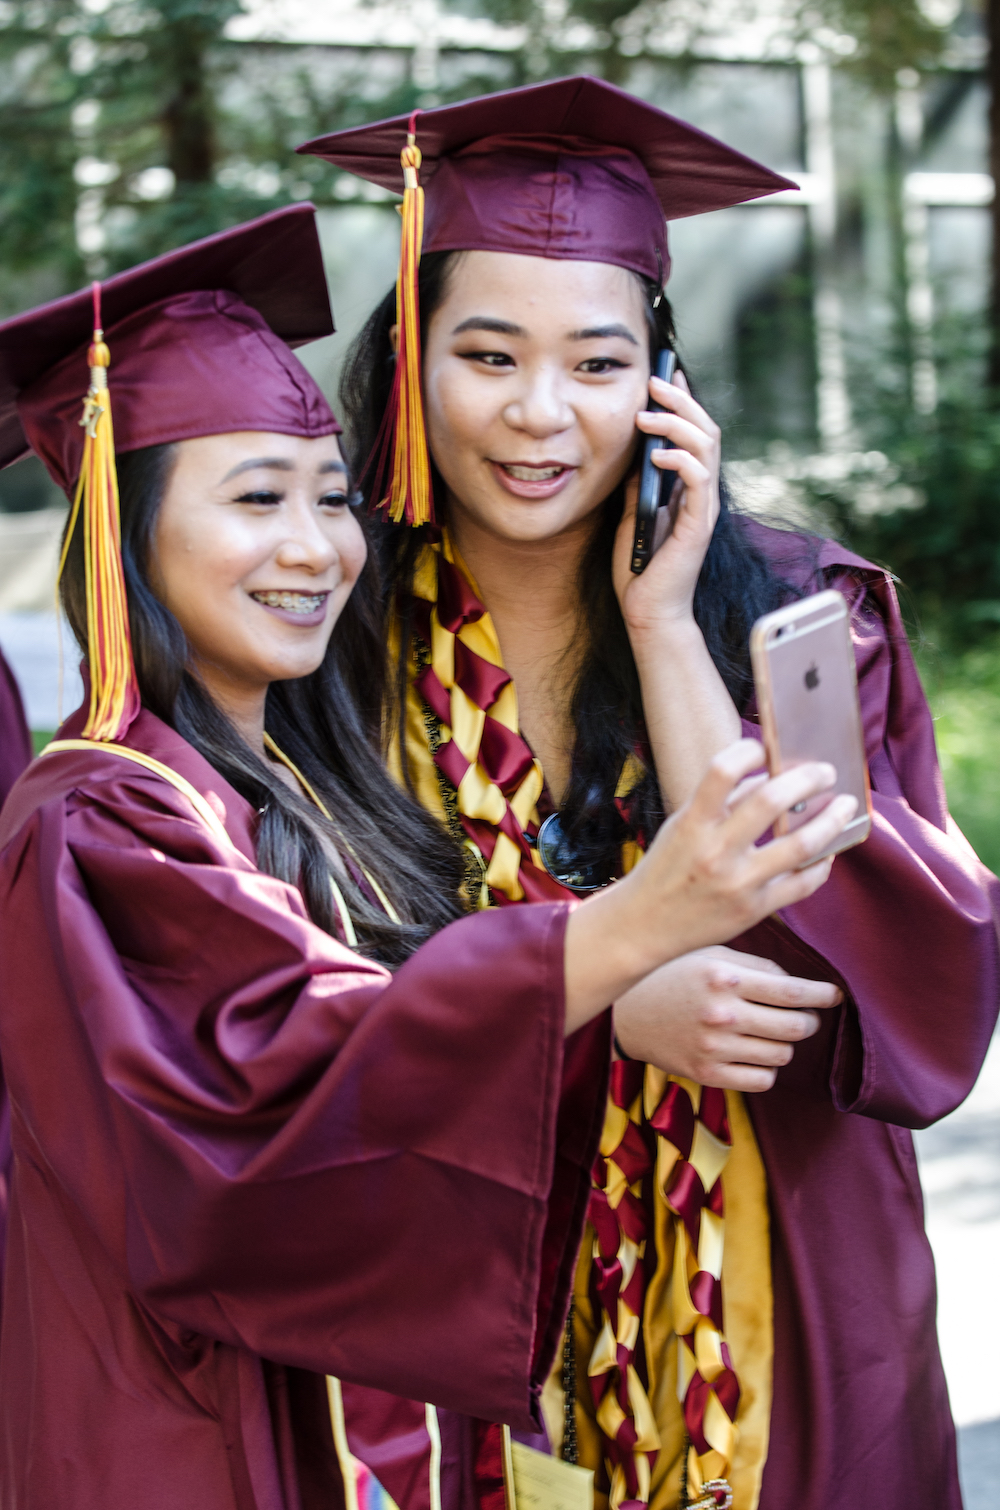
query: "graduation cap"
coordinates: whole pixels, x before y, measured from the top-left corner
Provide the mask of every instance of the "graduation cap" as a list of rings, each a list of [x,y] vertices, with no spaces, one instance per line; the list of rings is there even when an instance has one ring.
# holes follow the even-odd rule
[[[661,289],[669,273],[666,221],[730,206],[797,185],[705,133],[602,80],[577,76],[491,95],[320,137],[298,148],[383,187],[403,192],[403,237],[397,293],[399,348],[389,414],[394,433],[391,483],[384,504],[392,518],[420,524],[431,517],[430,478],[421,402],[417,273],[421,251],[486,250],[561,259],[603,262],[624,267]]]
[[[314,437],[341,431],[319,387],[289,349],[331,333],[334,329],[313,206],[302,203],[176,250],[0,324],[0,467],[34,451],[73,501],[59,572],[79,520],[84,530],[91,699],[84,737],[107,741],[119,738],[139,710],[139,695],[132,661],[121,547],[115,454],[200,436],[251,430]]]

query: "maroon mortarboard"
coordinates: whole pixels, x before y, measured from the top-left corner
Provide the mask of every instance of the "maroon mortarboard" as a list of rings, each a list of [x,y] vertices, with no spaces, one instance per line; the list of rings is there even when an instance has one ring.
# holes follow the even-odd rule
[[[116,454],[197,437],[239,431],[264,431],[312,438],[337,433],[340,428],[318,386],[290,349],[334,331],[313,206],[300,204],[179,249],[0,325],[0,466],[12,463],[33,449],[73,501],[60,570],[72,535],[82,519],[87,587],[87,652],[91,700],[83,737],[105,742],[119,739],[139,710],[139,693],[132,656],[121,543]]]
[[[289,349],[330,334],[334,329],[313,206],[300,203],[168,253],[106,280],[99,289],[105,340],[111,352],[110,382],[116,451],[123,452],[208,434],[252,430],[309,436],[339,433],[339,426],[318,386]],[[0,323],[0,467],[35,451],[63,490],[73,491],[85,446],[80,420],[94,321],[90,287]]]
[[[661,289],[669,272],[666,221],[730,206],[797,185],[703,132],[601,80],[578,76],[495,94],[320,137],[298,148],[381,186],[403,192],[403,248],[397,292],[399,347],[390,413],[394,424],[392,478],[385,504],[392,518],[420,524],[430,515],[429,467],[420,415],[416,271],[421,251],[481,250],[608,263],[631,270]]]
[[[669,268],[664,221],[727,207],[797,185],[711,136],[608,83],[585,75],[512,90],[418,113],[414,135],[422,157],[420,177],[426,193],[423,251],[470,249],[502,251],[560,259],[591,260],[619,265],[662,284]],[[298,148],[383,187],[403,192],[400,158],[413,117],[401,117],[320,137]]]

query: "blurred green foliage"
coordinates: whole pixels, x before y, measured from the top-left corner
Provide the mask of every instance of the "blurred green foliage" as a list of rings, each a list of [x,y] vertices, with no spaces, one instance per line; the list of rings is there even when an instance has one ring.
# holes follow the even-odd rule
[[[958,653],[989,636],[1000,622],[1000,405],[985,381],[987,336],[982,319],[955,319],[938,326],[935,355],[939,400],[934,413],[917,413],[909,391],[911,369],[905,324],[901,316],[895,341],[856,355],[853,364],[855,421],[863,451],[841,475],[822,475],[822,469],[805,479],[803,491],[825,521],[860,553],[891,568],[905,583],[916,623],[933,623],[936,636],[947,651]]]
[[[918,652],[918,660],[935,719],[935,732],[951,813],[989,869],[1000,872],[1000,760],[996,757],[1000,744],[1000,635],[993,631],[978,645],[958,653],[943,653],[928,634]]]
[[[564,6],[554,7],[545,0],[445,0],[451,9],[525,27],[526,45],[512,58],[518,82],[585,69],[618,84],[626,84],[629,68],[645,52],[651,35],[673,25],[682,50],[693,60],[698,46],[706,37],[718,35],[719,23],[711,5],[692,6],[687,0],[567,0]],[[818,42],[839,65],[851,69],[879,89],[893,89],[900,68],[928,68],[940,61],[947,32],[927,13],[929,8],[918,0],[792,0],[785,8],[787,35],[791,43]],[[591,29],[592,42],[581,59],[578,22]]]
[[[294,146],[313,135],[415,106],[419,92],[406,76],[373,88],[367,59],[360,57],[353,69],[317,67],[316,49],[286,49],[276,68],[274,49],[226,40],[226,24],[245,9],[239,0],[31,0],[21,3],[0,4],[0,265],[7,274],[0,315],[76,286],[92,275],[102,276],[295,199],[330,199],[332,174],[323,162],[294,156]]]

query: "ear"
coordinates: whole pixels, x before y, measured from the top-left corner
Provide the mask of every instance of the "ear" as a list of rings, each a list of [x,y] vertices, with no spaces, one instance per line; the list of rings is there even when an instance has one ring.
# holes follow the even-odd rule
[[[394,356],[398,354],[399,344],[399,326],[397,322],[390,329],[389,336]]]

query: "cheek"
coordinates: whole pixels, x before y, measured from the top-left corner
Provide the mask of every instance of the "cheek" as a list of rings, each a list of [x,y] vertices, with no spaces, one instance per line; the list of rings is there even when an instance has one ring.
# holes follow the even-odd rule
[[[151,575],[157,595],[184,625],[206,622],[226,610],[231,600],[231,593],[254,567],[261,556],[261,542],[248,537],[236,520],[218,513],[207,504],[199,511],[171,513],[165,510],[156,533]]]
[[[179,517],[164,509],[155,536],[151,575],[157,592],[166,605],[174,612],[198,591],[199,586],[209,569],[205,557],[205,539],[195,520]]]
[[[336,546],[339,556],[343,582],[349,589],[353,587],[361,573],[367,558],[367,543],[361,525],[356,517],[349,513],[345,517],[336,538]]]
[[[426,410],[429,443],[436,456],[447,456],[454,446],[467,444],[478,435],[489,422],[492,410],[496,407],[487,385],[479,384],[464,365],[457,366],[447,362],[430,370],[425,382]]]
[[[646,389],[644,384],[636,384],[617,392],[604,390],[605,396],[602,401],[587,405],[585,414],[578,414],[589,437],[593,459],[598,465],[611,470],[626,466],[633,453],[639,433],[636,426],[636,415],[646,406]]]

